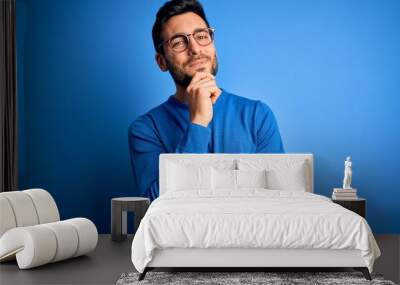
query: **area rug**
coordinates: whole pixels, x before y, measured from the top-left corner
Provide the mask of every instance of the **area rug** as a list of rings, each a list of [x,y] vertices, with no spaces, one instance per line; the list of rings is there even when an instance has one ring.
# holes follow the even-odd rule
[[[177,285],[192,284],[211,284],[215,285],[220,284],[226,285],[241,284],[261,284],[274,285],[281,284],[285,285],[300,284],[326,284],[330,285],[365,284],[396,285],[393,281],[386,280],[380,275],[372,274],[373,281],[366,280],[361,272],[163,272],[151,271],[146,274],[145,279],[138,281],[139,273],[123,273],[115,285],[154,284],[160,285],[167,284]]]

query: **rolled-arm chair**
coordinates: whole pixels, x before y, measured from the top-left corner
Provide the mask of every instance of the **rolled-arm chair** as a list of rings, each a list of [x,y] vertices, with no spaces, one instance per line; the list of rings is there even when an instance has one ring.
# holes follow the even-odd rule
[[[95,249],[98,241],[98,233],[96,227],[93,222],[85,218],[75,218],[61,221],[56,203],[50,194],[46,191],[42,189],[28,189],[30,190],[5,192],[0,193],[0,262],[16,259],[20,269],[26,269],[83,255]]]

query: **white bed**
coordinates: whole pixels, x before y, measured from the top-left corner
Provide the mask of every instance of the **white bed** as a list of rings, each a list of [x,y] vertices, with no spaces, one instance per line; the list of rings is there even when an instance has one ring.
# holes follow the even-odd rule
[[[161,154],[159,168],[160,197],[153,202],[142,220],[132,243],[132,262],[141,275],[139,279],[143,279],[146,271],[159,267],[351,267],[361,270],[368,280],[372,271],[374,260],[381,254],[366,220],[320,195],[313,194],[313,156],[309,154]]]

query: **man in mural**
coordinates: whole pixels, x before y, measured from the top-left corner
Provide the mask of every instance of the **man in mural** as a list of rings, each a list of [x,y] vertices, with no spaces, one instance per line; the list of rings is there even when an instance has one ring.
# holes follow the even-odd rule
[[[214,29],[210,27],[201,4],[194,0],[167,1],[158,11],[152,32],[153,41],[156,52],[156,61],[161,71],[170,73],[176,87],[176,92],[163,103],[137,118],[129,127],[129,143],[135,186],[141,196],[149,197],[151,201],[157,198],[159,194],[158,166],[160,153],[280,153],[284,151],[281,138],[276,120],[272,111],[265,103],[235,95],[219,87],[216,82],[216,76],[218,68],[217,54],[214,42]]]

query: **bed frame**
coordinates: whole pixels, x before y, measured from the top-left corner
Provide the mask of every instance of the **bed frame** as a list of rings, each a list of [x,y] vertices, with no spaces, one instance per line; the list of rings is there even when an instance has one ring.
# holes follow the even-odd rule
[[[149,263],[143,272],[139,276],[139,280],[143,280],[147,272],[156,268],[205,268],[210,269],[229,268],[235,271],[244,271],[256,268],[262,269],[281,268],[338,268],[349,267],[362,272],[367,281],[372,279],[359,250],[340,250],[318,249],[281,249],[217,248],[204,249],[194,248],[169,248],[167,249],[157,249],[154,253],[153,259]],[[238,158],[275,159],[297,159],[305,160],[308,164],[308,184],[307,191],[313,193],[313,154],[161,154],[159,162],[159,185],[160,195],[165,194],[168,176],[167,175],[168,161],[187,159],[191,161],[206,161],[221,159],[233,161]]]

